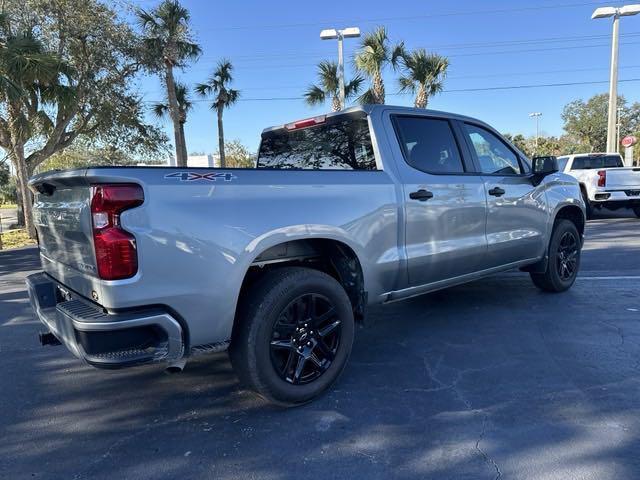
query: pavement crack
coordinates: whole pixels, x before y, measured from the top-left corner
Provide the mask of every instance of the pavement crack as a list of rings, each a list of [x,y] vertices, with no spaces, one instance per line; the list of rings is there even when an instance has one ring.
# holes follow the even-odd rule
[[[484,459],[486,463],[490,465],[495,469],[496,473],[494,480],[498,480],[502,475],[502,473],[499,467],[493,458],[488,455],[485,451],[480,448],[480,444],[484,437],[486,433],[486,426],[489,416],[490,415],[485,413],[482,424],[482,428],[479,436],[475,444],[475,448],[480,454]]]

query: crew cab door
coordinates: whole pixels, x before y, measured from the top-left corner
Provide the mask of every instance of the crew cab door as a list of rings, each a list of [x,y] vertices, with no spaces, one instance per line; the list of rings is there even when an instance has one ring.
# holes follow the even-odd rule
[[[405,244],[407,259],[409,286],[418,286],[450,279],[480,270],[485,260],[487,247],[485,232],[486,210],[486,197],[483,179],[470,171],[473,167],[464,154],[454,134],[454,125],[450,120],[436,116],[408,115],[397,114],[390,117],[398,141],[395,148],[399,173],[403,186],[403,197],[405,216]]]
[[[543,257],[547,244],[548,213],[543,187],[535,187],[531,179],[529,166],[498,134],[480,125],[464,122],[460,125],[475,161],[477,170],[481,174],[487,196],[487,213],[486,232],[488,247],[488,267],[500,266],[524,260]]]

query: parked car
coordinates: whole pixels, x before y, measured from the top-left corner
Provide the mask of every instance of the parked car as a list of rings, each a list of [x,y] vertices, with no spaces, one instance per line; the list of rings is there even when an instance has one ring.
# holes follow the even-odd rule
[[[577,154],[558,157],[559,170],[574,177],[578,180],[587,210],[588,219],[594,210],[605,208],[612,210],[623,208],[630,208],[640,219],[640,167],[625,167],[622,157],[616,153],[590,153],[586,154]]]
[[[244,384],[275,403],[290,405],[307,402],[326,390],[344,369],[352,347],[355,322],[362,321],[367,305],[397,301],[516,268],[528,271],[535,285],[548,292],[561,292],[572,286],[579,268],[585,220],[583,200],[575,178],[558,173],[555,159],[534,164],[492,128],[479,120],[447,113],[381,105],[355,108],[264,130],[255,169],[111,167],[44,173],[31,178],[43,271],[27,277],[32,306],[47,329],[42,343],[62,342],[77,356],[96,367],[115,368],[156,361],[173,364],[194,355],[229,349],[233,366]]]

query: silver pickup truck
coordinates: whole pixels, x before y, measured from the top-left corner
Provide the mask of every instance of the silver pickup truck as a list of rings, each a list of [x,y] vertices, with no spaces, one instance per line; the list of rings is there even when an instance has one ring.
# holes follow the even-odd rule
[[[572,286],[579,268],[586,210],[576,179],[557,172],[556,158],[542,158],[532,163],[485,122],[453,114],[382,105],[359,107],[264,130],[255,169],[217,169],[140,167],[100,168],[44,173],[30,179],[43,271],[27,278],[32,306],[48,330],[40,335],[43,344],[64,343],[76,356],[97,367],[114,368],[157,361],[177,366],[192,355],[229,349],[232,364],[244,384],[275,403],[289,405],[307,402],[328,388],[344,368],[352,347],[355,322],[364,320],[366,305],[396,301],[516,268],[529,272],[535,285],[549,292],[561,292]]]

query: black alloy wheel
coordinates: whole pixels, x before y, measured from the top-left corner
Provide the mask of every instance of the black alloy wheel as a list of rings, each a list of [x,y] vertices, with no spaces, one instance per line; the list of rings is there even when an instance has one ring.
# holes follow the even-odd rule
[[[564,281],[568,281],[572,279],[576,273],[577,267],[577,260],[579,253],[579,241],[573,231],[565,231],[561,237],[558,249],[556,261],[556,265],[560,279]]]
[[[341,341],[341,321],[337,315],[337,311],[328,298],[322,295],[309,293],[300,296],[287,305],[273,326],[270,347],[271,360],[274,367],[282,379],[292,384],[305,384],[313,381],[325,373],[333,361]]]

